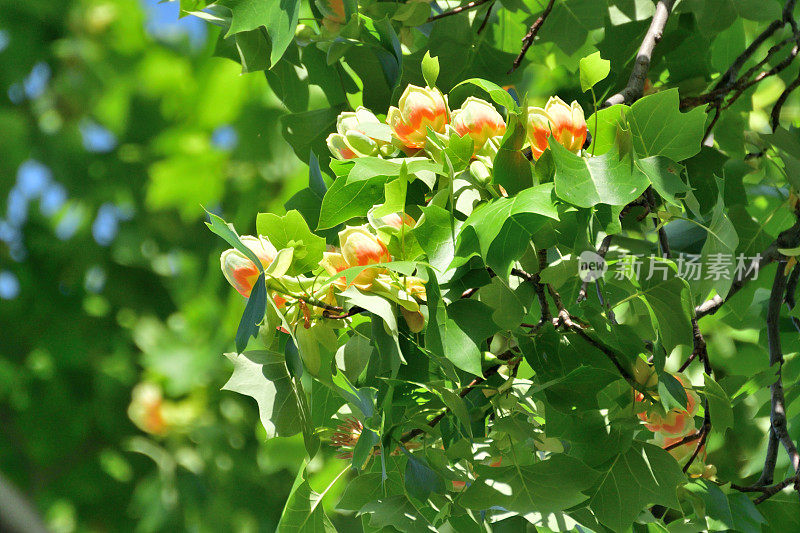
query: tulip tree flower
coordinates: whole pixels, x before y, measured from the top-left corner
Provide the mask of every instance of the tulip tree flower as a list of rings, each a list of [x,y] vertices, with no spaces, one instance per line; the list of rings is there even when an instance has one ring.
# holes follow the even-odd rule
[[[693,418],[697,412],[699,403],[699,397],[693,390],[685,389],[687,396],[687,404],[685,409],[681,408],[672,408],[665,414],[655,411],[649,413],[645,411],[638,413],[639,418],[645,422],[645,426],[648,430],[666,437],[680,437],[684,436],[695,429]],[[638,403],[643,401],[644,397],[640,392],[636,398]],[[684,383],[684,378],[676,376],[679,382]]]
[[[324,29],[331,33],[337,33],[341,27],[346,21],[343,0],[315,0],[316,5],[323,17],[322,22]]]
[[[234,249],[228,249],[222,253],[220,260],[222,272],[228,281],[242,296],[249,297],[260,271],[254,263],[238,250]],[[240,241],[256,254],[261,262],[263,270],[267,268],[274,260],[277,255],[277,250],[266,237],[242,236]]]
[[[408,85],[399,100],[399,107],[390,107],[387,116],[387,121],[399,142],[405,147],[411,149],[419,149],[425,146],[428,128],[439,133],[444,132],[445,128],[449,121],[449,112],[445,98],[438,89]]]
[[[452,126],[460,137],[467,135],[474,141],[474,152],[479,151],[490,138],[503,135],[507,129],[503,118],[489,102],[475,97],[469,97],[462,105],[460,109],[453,111],[452,116]]]
[[[355,112],[342,112],[337,119],[337,132],[329,135],[326,141],[329,149],[334,157],[343,160],[369,156],[391,155],[397,150],[387,141],[381,140],[374,137],[376,131],[380,131],[381,127],[386,128],[371,111],[363,107],[359,107]],[[387,130],[387,136],[391,134]]]
[[[557,142],[569,150],[576,153],[582,148],[586,140],[588,130],[583,110],[577,102],[573,101],[571,105],[567,104],[556,95],[549,99],[544,108],[532,107],[528,109],[527,133],[534,159],[538,159],[548,146],[549,138],[551,134]]]
[[[339,233],[341,252],[325,252],[320,264],[331,275],[353,267],[372,265],[391,261],[391,256],[388,251],[385,244],[365,226],[347,227]],[[362,271],[353,279],[352,284],[360,288],[368,288],[376,276],[384,269],[370,268]],[[337,286],[347,286],[345,277],[336,282]]]

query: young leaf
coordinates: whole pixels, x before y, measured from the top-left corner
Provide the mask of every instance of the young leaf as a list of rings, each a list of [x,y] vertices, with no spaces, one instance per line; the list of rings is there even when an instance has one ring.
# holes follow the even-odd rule
[[[607,77],[610,71],[610,61],[601,58],[599,51],[583,58],[579,60],[580,80],[582,91],[585,92]]]
[[[268,237],[271,243],[279,250],[293,248],[293,262],[287,273],[293,275],[302,274],[317,268],[321,260],[326,247],[325,240],[311,232],[305,220],[297,210],[290,210],[283,217],[270,213],[258,213],[256,226],[259,234]]]
[[[438,58],[430,56],[430,51],[426,51],[421,64],[423,76],[426,82],[427,86],[432,88],[436,86],[436,82],[438,77],[440,68]]]

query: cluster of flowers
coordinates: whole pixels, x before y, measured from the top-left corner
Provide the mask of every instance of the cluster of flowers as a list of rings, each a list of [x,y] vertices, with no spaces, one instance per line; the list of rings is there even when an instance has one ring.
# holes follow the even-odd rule
[[[697,413],[700,401],[696,392],[685,386],[690,381],[683,375],[673,376],[683,385],[687,396],[686,408],[673,408],[665,413],[655,409],[648,409],[644,394],[640,392],[635,393],[635,403],[638,417],[643,421],[646,428],[655,434],[650,442],[664,448],[670,448],[669,453],[679,462],[687,461],[694,454],[699,438],[687,439],[687,437],[699,437],[694,418]],[[658,384],[658,377],[654,369],[642,359],[637,359],[634,368],[634,377],[641,386],[648,390],[654,390]],[[711,478],[717,473],[714,466],[705,464],[705,446],[703,446],[688,471],[692,475],[699,477]],[[688,441],[678,446],[674,446],[686,439]]]
[[[399,100],[399,106],[389,108],[385,123],[365,107],[359,107],[355,112],[343,112],[337,119],[337,131],[327,138],[327,145],[336,159],[345,160],[363,157],[405,157],[425,155],[430,131],[446,143],[452,134],[473,139],[473,159],[484,163],[482,172],[487,175],[506,130],[506,121],[492,104],[471,96],[455,112],[449,109],[446,97],[438,89],[408,85]],[[351,286],[386,297],[396,303],[412,331],[422,331],[424,319],[418,304],[426,300],[424,283],[420,278],[411,276],[398,277],[379,265],[393,260],[387,246],[391,238],[416,225],[416,221],[404,212],[378,218],[366,215],[370,224],[346,228],[339,233],[340,248],[326,251],[315,274],[327,273],[331,276],[350,268],[377,265],[361,272],[350,281],[342,277],[329,284],[318,285],[319,277],[283,276],[270,280],[268,293],[291,325],[303,321],[307,329],[313,321],[326,317],[326,306],[337,306],[336,293]],[[553,139],[576,154],[586,141],[587,127],[582,108],[575,102],[569,105],[554,95],[543,108],[531,107],[527,110],[527,138],[533,157],[538,159]],[[227,280],[242,296],[249,297],[261,269],[237,249],[227,249],[221,256],[221,268]],[[279,251],[265,236],[243,236],[240,241],[258,256],[264,270],[275,261]],[[307,305],[312,300],[324,306]]]
[[[337,305],[336,292],[352,286],[362,291],[375,293],[398,303],[402,313],[413,332],[420,332],[424,324],[424,318],[419,309],[419,302],[427,300],[423,280],[414,276],[397,277],[379,264],[391,262],[393,258],[388,250],[387,245],[391,235],[400,233],[404,224],[412,228],[417,222],[406,214],[395,213],[379,218],[371,217],[370,224],[346,228],[339,232],[340,248],[331,247],[325,252],[315,273],[333,276],[345,270],[355,267],[366,267],[348,282],[345,276],[336,278],[330,283],[319,283],[323,277],[279,276],[269,282],[269,293],[277,309],[281,310],[289,324],[295,324],[302,320],[306,328],[311,327],[311,323],[324,317],[329,308]],[[221,268],[226,279],[243,297],[249,297],[261,270],[247,256],[232,247],[221,254]],[[277,259],[278,251],[268,238],[263,236],[242,236],[239,240],[257,256],[264,271]]]
[[[426,148],[429,129],[446,141],[453,132],[461,137],[469,136],[474,144],[473,157],[490,165],[506,129],[506,121],[490,102],[474,97],[467,98],[458,110],[450,111],[447,98],[439,89],[408,85],[399,100],[398,107],[390,107],[383,123],[371,110],[361,107],[354,112],[344,112],[337,119],[337,132],[327,137],[327,144],[334,157],[343,160],[369,156],[380,157],[413,156]],[[583,110],[577,102],[568,105],[557,96],[552,96],[544,107],[528,107],[527,112],[526,132],[533,158],[538,159],[546,149],[551,138],[569,150],[577,153],[584,145],[588,131]],[[377,134],[383,124],[391,127],[391,141]]]

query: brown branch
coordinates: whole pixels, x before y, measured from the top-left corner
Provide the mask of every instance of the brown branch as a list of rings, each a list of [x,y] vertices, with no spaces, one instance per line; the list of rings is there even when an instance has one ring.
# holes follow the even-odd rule
[[[765,267],[781,258],[778,248],[792,248],[800,246],[800,219],[793,226],[780,233],[778,237],[764,252],[757,261],[758,268],[754,269],[756,273],[761,271]],[[715,314],[722,306],[726,302],[749,282],[755,277],[742,277],[734,280],[728,293],[725,298],[716,295],[695,307],[695,313],[698,319],[709,314]]]
[[[450,16],[456,15],[463,12],[479,7],[484,4],[488,2],[492,2],[495,0],[475,0],[467,4],[457,7],[453,9],[436,15],[430,16],[427,20],[427,22],[432,22],[436,20]]]
[[[491,15],[492,9],[495,3],[491,3],[487,9],[483,20],[480,26],[477,31],[478,34],[482,33],[482,32],[485,28]]]
[[[787,280],[786,288],[786,292],[784,300],[789,310],[792,311],[796,305],[795,293],[797,289],[798,281],[800,281],[800,264],[796,264],[793,269],[792,272]],[[791,316],[792,323],[799,332],[800,330],[800,319],[795,316]]]
[[[787,0],[780,19],[771,22],[735,60],[710,91],[699,95],[681,98],[681,108],[687,108],[710,104],[710,109],[716,112],[706,131],[702,142],[706,142],[719,118],[722,110],[731,106],[746,90],[765,79],[778,74],[792,65],[800,50],[800,31],[796,22],[793,18],[793,12],[797,0]],[[792,35],[772,45],[763,58],[739,76],[739,72],[765,42],[787,24],[792,28]],[[773,131],[778,127],[781,109],[787,98],[800,84],[799,76],[781,95],[773,108],[771,118]],[[773,57],[793,42],[788,55],[768,70],[761,70]]]
[[[759,504],[778,493],[787,487],[794,484],[796,489],[799,481],[798,476],[794,475],[787,478],[780,482],[775,484],[744,486],[734,484],[730,485],[732,489],[742,492],[760,492],[763,494],[754,500],[755,505]]]
[[[549,0],[548,4],[537,19],[533,22],[528,31],[522,40],[522,46],[520,52],[513,62],[511,69],[509,70],[507,74],[511,74],[519,67],[527,52],[532,45],[541,27],[552,10],[554,4],[554,0]]]
[[[603,107],[607,107],[617,104],[630,104],[642,96],[646,77],[651,63],[654,48],[662,38],[664,29],[674,4],[674,0],[659,0],[650,25],[639,48],[633,68],[626,87],[610,97],[604,102]]]
[[[800,455],[788,432],[785,408],[785,399],[782,380],[782,366],[784,362],[780,338],[779,325],[780,311],[785,294],[787,277],[785,273],[786,261],[781,259],[778,264],[768,305],[767,318],[767,333],[771,367],[777,366],[777,380],[770,386],[771,400],[771,412],[770,416],[771,426],[778,440],[783,446],[789,456],[794,472],[800,472]]]
[[[604,259],[610,247],[611,242],[613,238],[613,235],[606,235],[601,242],[597,250],[597,255]],[[580,303],[587,298],[587,290],[589,282],[588,280],[583,282],[579,291],[576,303]]]
[[[698,431],[699,438],[698,442],[691,456],[682,469],[684,473],[686,473],[697,457],[704,446],[711,428],[711,416],[707,396],[704,400],[704,416],[703,423],[699,432]]]
[[[800,74],[799,74],[783,91],[774,105],[771,114],[771,125],[774,132],[779,127],[780,115],[783,106],[791,93],[800,86]]]
[[[332,314],[327,310],[323,311],[322,317],[325,318],[335,320],[340,320],[348,318],[353,316],[366,310],[358,306],[354,306],[344,313],[336,315]]]

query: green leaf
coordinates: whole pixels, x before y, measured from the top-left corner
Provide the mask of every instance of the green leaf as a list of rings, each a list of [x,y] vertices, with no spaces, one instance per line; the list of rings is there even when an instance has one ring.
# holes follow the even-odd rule
[[[718,180],[720,192],[712,213],[711,224],[706,228],[707,234],[701,253],[701,262],[703,266],[703,278],[695,284],[699,291],[699,301],[704,300],[709,294],[712,289],[723,298],[727,295],[735,277],[736,261],[735,253],[739,243],[739,238],[727,212],[728,210],[721,192],[724,186],[722,180]],[[713,266],[714,270],[710,270]]]
[[[677,89],[669,89],[641,98],[632,105],[627,117],[633,139],[633,146],[640,157],[660,155],[676,161],[687,159],[700,152],[705,126],[706,115],[703,107],[697,107],[686,113],[679,112],[679,94]]]
[[[283,55],[287,47],[293,40],[298,21],[300,8],[300,0],[276,0],[272,1],[254,0],[219,0],[216,5],[227,7],[231,10],[232,16],[231,24],[226,36],[263,27],[269,36],[271,42],[270,65],[275,64]]]
[[[510,112],[519,113],[520,109],[513,97],[504,89],[495,83],[481,78],[471,78],[461,82],[457,85],[453,87],[453,89],[466,84],[471,84],[479,87],[488,93],[491,99],[497,104],[507,108]]]
[[[270,213],[258,213],[256,226],[258,234],[268,237],[271,243],[278,249],[294,248],[292,265],[288,272],[291,275],[303,274],[317,268],[325,250],[326,244],[324,239],[312,233],[302,215],[297,210],[290,210],[283,217]]]
[[[558,143],[551,143],[550,148],[556,168],[554,183],[556,194],[566,201],[580,207],[591,207],[601,203],[616,206],[626,205],[639,197],[649,184],[647,176],[634,166],[629,154],[620,155],[615,148],[600,156],[584,158],[572,153]]]
[[[516,116],[512,116],[509,121],[508,128],[493,162],[493,175],[492,182],[501,186],[512,196],[533,185],[533,167],[523,153],[522,148],[526,141],[525,125]]]
[[[546,514],[566,509],[584,502],[587,498],[583,491],[589,489],[598,477],[599,473],[578,460],[563,454],[556,454],[547,460],[537,462],[530,466],[487,467],[477,466],[478,478],[467,488],[459,502],[465,507],[478,510],[483,510],[493,506],[498,506],[522,514],[537,512]]]
[[[356,217],[363,217],[372,206],[380,202],[384,197],[384,185],[387,180],[387,176],[376,176],[369,179],[348,184],[344,179],[340,178],[335,181],[323,198],[317,230],[330,228]]]
[[[678,207],[682,206],[681,200],[691,189],[681,178],[684,167],[663,156],[654,156],[636,160],[635,164],[638,169],[645,174],[655,190],[664,200]]]
[[[601,476],[599,485],[592,490],[589,506],[601,523],[614,531],[623,531],[629,528],[638,515],[647,505],[654,504],[677,507],[678,503],[676,492],[678,484],[685,479],[679,465],[669,453],[654,445],[636,442],[626,452],[616,456],[604,470]]]
[[[234,372],[228,382],[223,386],[223,390],[228,390],[254,398],[258,405],[260,420],[266,431],[268,438],[279,436],[284,437],[296,434],[301,430],[300,413],[293,390],[290,377],[285,364],[283,354],[267,351],[249,351],[241,354],[224,354],[234,365]]]
[[[421,65],[423,76],[426,82],[427,86],[432,88],[436,86],[436,82],[438,77],[440,68],[438,58],[436,57],[431,57],[430,51],[426,51],[425,56],[423,57]]]
[[[480,351],[478,347],[467,334],[463,332],[452,318],[448,317],[445,304],[441,299],[439,287],[434,272],[428,267],[428,280],[426,287],[428,310],[428,322],[426,332],[426,346],[435,353],[442,354],[457,367],[465,371],[478,376],[482,375]]]
[[[437,528],[433,524],[436,511],[428,506],[416,507],[404,494],[386,497],[378,497],[362,507],[361,512],[371,514],[369,525],[378,530],[385,528],[392,527],[404,533],[437,533]],[[378,496],[382,496],[379,492]]]
[[[404,478],[406,491],[411,496],[422,502],[426,502],[430,493],[443,493],[446,491],[444,481],[440,475],[432,469],[424,458],[415,456],[407,451],[405,447],[401,447],[407,458]]]
[[[691,326],[691,318],[694,312],[693,307],[693,301],[687,282],[677,276],[673,268],[669,267],[664,273],[655,271],[651,279],[641,281],[641,295],[652,311],[653,326],[657,328],[660,334],[665,350],[669,354],[675,346],[681,344],[689,346],[693,346],[693,340]]]
[[[325,141],[328,135],[335,131],[337,117],[344,109],[343,105],[298,113],[287,114],[281,117],[282,132],[285,139],[289,142],[298,158],[304,161],[308,160],[309,155],[312,151],[317,154],[321,165],[326,166],[330,160],[329,150]]]
[[[426,255],[429,263],[440,272],[444,272],[449,264],[453,261],[455,252],[455,244],[453,240],[450,222],[450,212],[443,208],[435,205],[420,207],[423,215],[412,232],[417,241]],[[456,220],[455,232],[459,231],[462,223]]]
[[[284,508],[276,532],[281,533],[316,533],[320,532],[331,533],[336,533],[336,530],[325,513],[321,504],[322,499],[338,478],[320,494],[313,491],[306,478],[306,470],[304,465],[296,479]]]
[[[498,198],[477,207],[464,223],[458,236],[456,250],[460,249],[468,238],[464,230],[468,227],[473,229],[477,238],[481,254],[498,275],[508,275],[512,262],[518,259],[528,246],[531,235],[543,225],[547,218],[558,219],[558,214],[552,199],[552,184],[544,184],[529,188],[510,198]]]
[[[264,272],[262,272],[258,277],[252,289],[236,332],[235,342],[236,348],[238,353],[242,353],[245,349],[251,337],[256,338],[259,332],[259,325],[264,319],[266,308],[266,301],[267,295]]]
[[[721,386],[708,375],[704,375],[705,385],[704,392],[708,403],[712,421],[712,431],[718,432],[724,435],[726,428],[733,428],[734,417],[730,399]]]
[[[206,222],[206,226],[215,234],[221,237],[231,246],[246,256],[259,270],[263,272],[263,267],[261,262],[255,254],[255,253],[242,243],[232,224],[227,223],[220,217],[210,212],[206,211],[211,222]]]
[[[610,107],[598,110],[587,119],[587,127],[592,136],[592,143],[589,148],[588,152],[596,156],[603,154],[611,149],[615,144],[619,131],[627,128],[627,114],[629,111],[629,106],[621,104],[617,104]]]
[[[606,78],[610,72],[610,61],[601,58],[599,51],[583,58],[579,60],[580,79],[581,87],[583,92],[587,91],[599,82]]]

